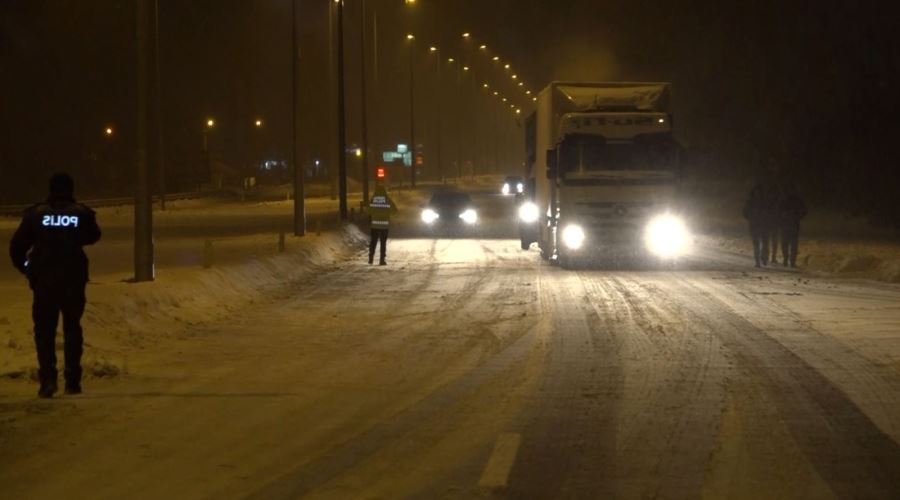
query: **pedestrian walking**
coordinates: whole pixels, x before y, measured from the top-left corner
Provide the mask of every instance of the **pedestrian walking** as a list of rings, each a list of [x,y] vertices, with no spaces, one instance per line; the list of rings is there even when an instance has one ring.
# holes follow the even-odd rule
[[[53,176],[49,183],[49,196],[45,202],[34,205],[25,210],[22,220],[10,243],[10,255],[13,265],[27,277],[33,294],[32,316],[34,323],[34,337],[39,367],[40,388],[37,396],[50,399],[57,390],[56,331],[61,313],[63,317],[65,394],[81,394],[83,334],[80,322],[86,303],[85,289],[89,278],[89,263],[83,247],[98,242],[101,236],[94,211],[74,200],[74,181],[69,175],[62,173]]]
[[[778,255],[781,232],[780,204],[782,197],[782,191],[778,183],[773,182],[765,184],[765,189],[766,199],[765,204],[767,215],[766,227],[770,250],[770,256],[769,261],[773,264],[778,264]]]
[[[379,183],[374,192],[369,204],[370,222],[370,235],[369,256],[368,260],[369,264],[373,264],[376,247],[380,242],[380,256],[379,265],[383,266],[386,265],[386,246],[391,217],[397,213],[397,209],[395,204],[388,194],[385,188]]]
[[[744,218],[748,221],[756,268],[768,265],[770,254],[770,245],[772,213],[774,209],[769,188],[765,183],[759,182],[752,188],[743,210]]]
[[[796,263],[799,249],[799,242],[800,222],[807,214],[807,208],[795,185],[791,183],[785,187],[784,195],[780,204],[780,216],[782,251],[785,266],[796,267]]]

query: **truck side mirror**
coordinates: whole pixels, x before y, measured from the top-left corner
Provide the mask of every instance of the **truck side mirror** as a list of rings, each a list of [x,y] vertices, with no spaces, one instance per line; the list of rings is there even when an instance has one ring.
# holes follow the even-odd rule
[[[557,178],[558,170],[557,153],[557,149],[550,149],[546,151],[547,178],[552,180]]]

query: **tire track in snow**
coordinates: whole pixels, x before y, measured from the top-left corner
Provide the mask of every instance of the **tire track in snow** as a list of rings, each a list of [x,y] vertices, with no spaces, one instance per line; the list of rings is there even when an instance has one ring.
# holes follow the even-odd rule
[[[877,426],[850,398],[824,375],[775,338],[735,312],[726,302],[703,287],[682,278],[683,285],[694,290],[699,300],[684,301],[683,305],[713,322],[722,341],[738,360],[766,390],[767,395],[775,402],[782,422],[786,425],[794,441],[838,498],[893,499],[900,490],[900,446]]]

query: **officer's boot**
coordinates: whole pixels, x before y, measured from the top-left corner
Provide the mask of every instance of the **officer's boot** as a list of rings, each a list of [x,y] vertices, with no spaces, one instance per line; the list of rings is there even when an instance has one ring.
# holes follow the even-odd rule
[[[40,388],[38,392],[38,397],[43,398],[52,398],[57,391],[58,387],[57,380],[58,375],[57,370],[43,370],[39,370]]]
[[[82,371],[80,367],[71,369],[67,366],[64,371],[65,383],[65,394],[70,395],[76,395],[82,393],[81,383]]]

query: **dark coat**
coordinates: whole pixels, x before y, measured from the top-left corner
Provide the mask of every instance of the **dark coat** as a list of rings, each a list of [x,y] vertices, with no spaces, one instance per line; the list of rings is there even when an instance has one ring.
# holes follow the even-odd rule
[[[22,220],[10,243],[10,255],[13,264],[19,271],[28,276],[32,288],[82,284],[88,281],[88,259],[83,249],[84,246],[96,243],[101,238],[101,231],[96,221],[95,211],[69,197],[49,198],[46,202],[34,205],[25,210]]]
[[[788,193],[782,200],[780,204],[780,218],[782,226],[786,228],[798,228],[801,219],[807,215],[807,208],[802,198],[797,193]]]

